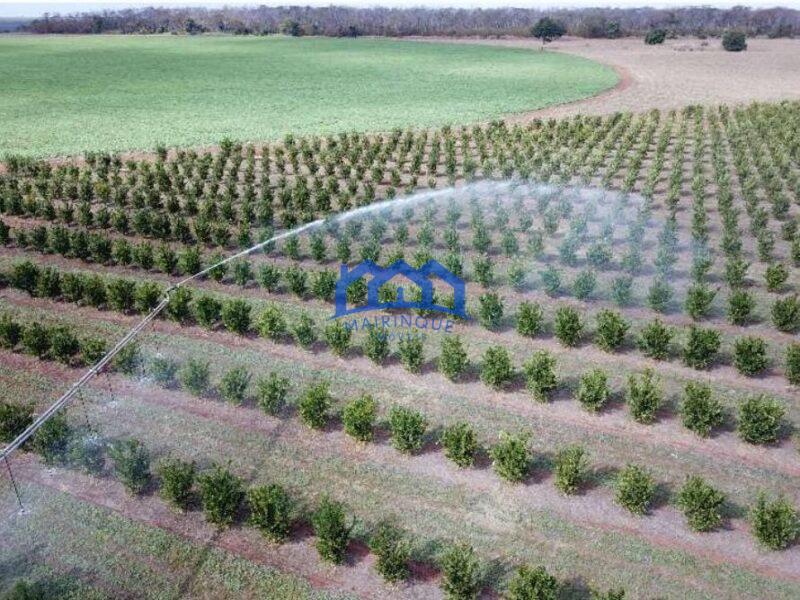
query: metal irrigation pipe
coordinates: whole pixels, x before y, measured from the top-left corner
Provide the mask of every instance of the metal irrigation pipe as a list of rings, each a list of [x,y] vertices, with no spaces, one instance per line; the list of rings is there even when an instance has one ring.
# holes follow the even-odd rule
[[[5,461],[21,507],[21,499],[8,460],[12,453],[19,449],[40,428],[61,409],[68,404],[73,397],[80,392],[81,388],[104,369],[122,349],[126,346],[152,321],[167,307],[172,292],[190,282],[204,276],[219,267],[242,257],[247,256],[271,243],[325,224],[325,219],[318,219],[294,229],[284,232],[228,257],[198,272],[179,281],[167,289],[162,300],[109,351],[44,412],[40,415],[21,433],[0,452],[0,460]],[[376,211],[390,205],[396,206],[417,200],[416,195],[402,200],[387,200],[338,215],[334,220],[341,221],[358,216],[363,213]],[[448,190],[439,190],[428,194],[429,198],[446,194]]]
[[[21,506],[21,500],[13,478],[8,460],[12,453],[19,449],[46,422],[69,402],[81,389],[88,382],[102,371],[125,346],[129,343],[152,321],[158,316],[169,303],[171,293],[184,285],[209,273],[219,267],[242,257],[247,256],[271,243],[325,224],[325,219],[318,219],[299,227],[282,233],[228,257],[198,272],[179,281],[167,289],[162,300],[109,351],[44,412],[40,415],[21,433],[0,452],[0,460],[5,461],[17,494],[17,498]],[[397,205],[416,200],[415,196],[398,201],[387,200],[338,215],[334,220],[339,221],[354,217],[366,212],[372,212],[390,205]],[[431,197],[443,195],[448,190],[438,190],[427,195]]]
[[[47,421],[70,401],[91,378],[95,376],[130,342],[169,304],[169,293],[175,288],[171,288],[157,306],[137,324],[110,350],[96,363],[57,400],[40,415],[21,433],[0,452],[0,459],[7,459],[12,453],[18,449]]]
[[[96,363],[57,400],[0,452],[0,460],[7,460],[10,455],[21,447],[40,427],[71,400],[87,382],[100,373],[122,349],[126,346],[152,321],[156,318],[169,303],[171,293],[188,283],[205,275],[217,268],[239,258],[249,255],[270,243],[321,225],[324,221],[319,219],[287,232],[274,236],[247,249],[230,256],[178,282],[166,290],[163,299],[110,350]]]
[[[279,234],[224,259],[200,271],[177,282],[166,290],[163,299],[110,350],[96,363],[58,399],[9,444],[0,451],[0,460],[8,461],[11,454],[22,446],[40,427],[71,400],[87,382],[100,373],[105,366],[153,320],[168,305],[171,293],[190,282],[204,276],[219,267],[242,257],[247,256],[271,243],[323,225],[325,219],[318,219],[293,229]],[[340,214],[333,220],[340,221],[355,217],[367,212],[374,212],[390,205],[396,206],[417,200],[416,195],[402,200],[387,200]],[[447,194],[449,190],[439,190],[426,194],[431,198]]]

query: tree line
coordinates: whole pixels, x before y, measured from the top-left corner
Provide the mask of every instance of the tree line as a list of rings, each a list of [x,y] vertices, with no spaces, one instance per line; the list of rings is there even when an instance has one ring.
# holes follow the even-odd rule
[[[24,30],[34,33],[71,33],[75,34],[112,33],[189,33],[218,32],[263,35],[276,33],[349,37],[364,35],[381,36],[431,36],[530,35],[531,27],[542,17],[551,17],[563,23],[568,34],[588,38],[604,38],[645,34],[656,27],[677,35],[720,35],[727,29],[738,29],[755,36],[790,37],[800,32],[800,11],[787,8],[752,9],[740,6],[724,9],[705,6],[663,9],[649,8],[593,8],[545,10],[530,8],[469,9],[392,8],[381,7],[359,8],[338,6],[318,7],[287,6],[277,7],[256,7],[192,8],[146,8],[72,14],[45,14],[24,26]]]

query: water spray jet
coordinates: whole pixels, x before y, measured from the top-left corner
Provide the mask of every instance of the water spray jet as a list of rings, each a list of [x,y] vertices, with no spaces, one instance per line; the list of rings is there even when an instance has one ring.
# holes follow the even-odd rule
[[[403,208],[447,198],[463,202],[491,195],[498,201],[503,194],[511,196],[521,192],[554,196],[565,193],[592,203],[605,203],[610,196],[621,199],[624,204],[618,208],[624,210],[633,195],[610,192],[604,189],[558,186],[541,183],[533,183],[517,179],[499,181],[484,180],[455,187],[421,191],[404,198],[384,200],[321,219],[315,220],[273,236],[211,265],[194,274],[184,278],[168,288],[157,305],[135,325],[105,354],[94,364],[61,396],[40,415],[21,433],[0,451],[0,459],[5,462],[20,507],[24,510],[20,493],[13,476],[9,458],[51,418],[64,407],[96,376],[103,372],[117,355],[129,344],[168,306],[172,294],[178,289],[204,276],[220,267],[257,252],[278,241],[321,228],[330,227],[388,209]],[[613,207],[609,214],[614,215]]]

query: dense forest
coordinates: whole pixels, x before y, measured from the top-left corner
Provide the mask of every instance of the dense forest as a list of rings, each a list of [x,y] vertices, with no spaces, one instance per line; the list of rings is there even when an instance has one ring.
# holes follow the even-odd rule
[[[707,7],[690,7],[670,9],[640,8],[537,9],[505,8],[494,9],[356,8],[335,6],[323,7],[227,7],[219,9],[193,8],[148,8],[67,15],[44,15],[23,27],[31,33],[198,33],[218,32],[261,35],[281,32],[293,35],[355,36],[363,35],[388,36],[529,35],[532,25],[543,16],[553,17],[565,25],[568,34],[588,38],[642,35],[652,28],[661,28],[675,35],[718,35],[728,29],[739,29],[750,35],[785,37],[800,34],[800,11],[786,8],[756,9],[741,7],[722,9]]]

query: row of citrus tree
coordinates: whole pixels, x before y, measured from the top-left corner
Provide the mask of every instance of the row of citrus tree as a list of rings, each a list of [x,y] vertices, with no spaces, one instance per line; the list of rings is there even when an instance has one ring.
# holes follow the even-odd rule
[[[184,287],[173,292],[165,314],[177,322],[195,322],[207,328],[216,328],[220,323],[229,331],[243,336],[253,332],[278,343],[293,340],[306,350],[323,343],[336,355],[343,356],[355,351],[354,332],[343,320],[330,321],[323,328],[305,311],[289,323],[283,306],[269,303],[253,318],[254,305],[241,298],[222,300],[212,294],[197,294]],[[460,336],[444,335],[442,339],[437,365],[441,373],[454,382],[467,376],[477,368],[481,381],[497,391],[510,387],[522,376],[527,388],[538,401],[546,401],[560,386],[556,358],[545,349],[534,352],[519,371],[505,347],[498,345],[487,348],[479,364],[472,366]],[[124,311],[148,311],[162,298],[163,290],[154,283],[120,279],[106,280],[98,276],[67,272],[64,279],[80,290],[79,298],[67,293],[67,299]],[[785,409],[777,400],[755,395],[739,406],[738,429],[743,441],[762,444],[775,442],[787,428],[784,419]],[[680,411],[685,426],[701,435],[707,435],[725,421],[725,411],[708,386],[694,382],[686,388]],[[658,379],[649,368],[642,373],[629,377],[625,395],[632,417],[640,423],[653,423],[664,410],[665,397]],[[20,340],[28,352],[40,356],[49,355],[73,363],[78,355],[76,344],[65,343],[60,335],[49,335],[38,323],[32,330],[16,331],[9,325],[0,328],[0,342],[11,348]],[[607,373],[599,368],[582,374],[574,394],[585,409],[595,412],[602,409],[613,396]],[[683,361],[697,368],[706,367],[719,350],[720,338],[717,331],[692,327],[683,350]],[[624,341],[629,326],[617,313],[602,310],[597,316],[596,345],[610,352],[618,350]],[[61,297],[51,293],[37,294],[58,276],[55,270],[39,268],[28,262],[18,264],[10,277],[13,285],[44,297]],[[674,332],[658,320],[643,328],[637,342],[646,355],[658,359],[669,357]],[[767,360],[765,344],[757,338],[744,338],[737,342],[735,357],[741,371],[752,374],[764,368]],[[556,311],[554,324],[555,336],[568,346],[578,344],[584,324],[580,313],[573,307],[563,306]],[[359,350],[376,364],[385,364],[393,354],[390,337],[384,329],[372,327],[368,329]],[[420,335],[399,336],[396,353],[401,363],[412,373],[419,373],[425,361],[425,343]],[[516,328],[521,335],[534,336],[541,332],[544,320],[542,308],[535,304],[525,302],[518,310]],[[503,311],[494,304],[498,299],[489,296],[481,299],[482,319],[489,321]],[[793,373],[800,361],[800,345],[794,344],[787,351],[788,373]]]

